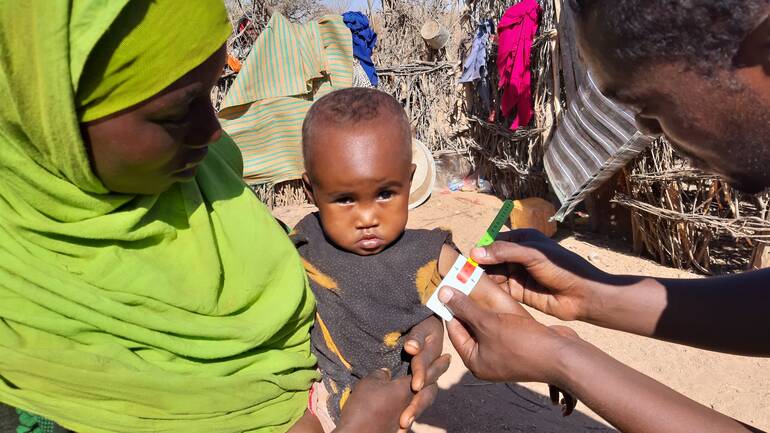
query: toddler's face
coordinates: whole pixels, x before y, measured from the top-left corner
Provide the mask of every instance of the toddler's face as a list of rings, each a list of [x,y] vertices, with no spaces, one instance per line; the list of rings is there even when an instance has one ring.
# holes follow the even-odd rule
[[[411,162],[410,139],[394,121],[377,119],[373,121],[348,127],[319,127],[314,132],[309,174],[305,176],[305,181],[310,187],[310,195],[319,209],[321,224],[327,237],[340,248],[359,255],[370,255],[379,253],[400,237],[404,230],[408,219],[408,200],[414,166]]]

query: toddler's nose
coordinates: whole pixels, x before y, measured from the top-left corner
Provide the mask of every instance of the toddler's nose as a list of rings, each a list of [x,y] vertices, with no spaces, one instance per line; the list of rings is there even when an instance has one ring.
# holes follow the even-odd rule
[[[363,229],[375,227],[378,225],[378,217],[376,212],[372,209],[363,209],[359,212],[358,219],[358,229]]]

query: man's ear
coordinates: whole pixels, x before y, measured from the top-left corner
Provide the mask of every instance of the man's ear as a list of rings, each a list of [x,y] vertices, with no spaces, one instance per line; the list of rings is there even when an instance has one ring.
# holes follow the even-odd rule
[[[311,181],[307,172],[305,172],[302,176],[303,189],[309,202],[314,205],[316,204],[315,198],[313,192],[312,185]]]
[[[759,25],[744,38],[736,55],[733,60],[733,64],[737,67],[752,67],[761,66],[766,74],[770,76],[770,17],[766,17]]]

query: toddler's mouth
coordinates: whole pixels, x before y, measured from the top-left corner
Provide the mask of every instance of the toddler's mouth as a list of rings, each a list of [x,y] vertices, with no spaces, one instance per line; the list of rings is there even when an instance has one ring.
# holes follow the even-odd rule
[[[380,238],[372,234],[368,234],[363,236],[358,240],[357,244],[361,249],[366,250],[375,250],[379,248],[383,245],[384,241]]]

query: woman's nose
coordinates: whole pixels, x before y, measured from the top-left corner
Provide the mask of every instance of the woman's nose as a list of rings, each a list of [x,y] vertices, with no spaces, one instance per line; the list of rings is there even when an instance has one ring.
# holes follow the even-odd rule
[[[194,120],[195,124],[191,131],[192,133],[189,142],[194,144],[194,147],[212,144],[220,139],[223,133],[222,129],[213,107],[209,101],[204,101],[205,105],[200,108],[200,115]]]

